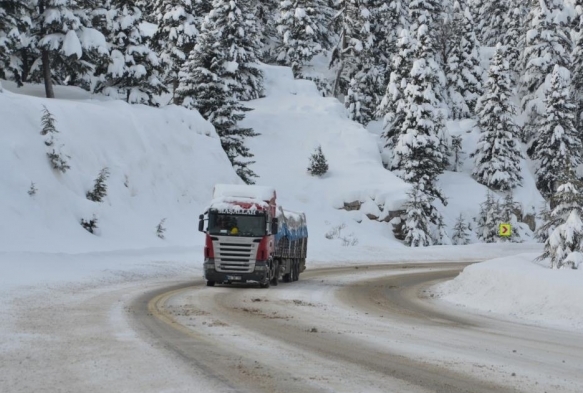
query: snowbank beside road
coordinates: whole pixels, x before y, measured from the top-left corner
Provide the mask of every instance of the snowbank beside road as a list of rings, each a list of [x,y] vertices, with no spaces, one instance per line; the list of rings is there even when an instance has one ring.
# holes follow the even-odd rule
[[[470,312],[476,311],[491,314],[496,317],[507,316],[515,317],[527,323],[583,331],[583,270],[553,270],[532,261],[541,253],[522,253],[511,257],[498,258],[469,266],[455,279],[436,286],[432,288],[433,293],[443,301],[464,307]]]

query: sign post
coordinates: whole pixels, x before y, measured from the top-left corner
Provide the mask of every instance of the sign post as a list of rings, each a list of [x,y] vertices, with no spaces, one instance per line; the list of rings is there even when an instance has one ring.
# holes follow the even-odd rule
[[[502,237],[510,237],[512,234],[512,228],[511,224],[507,223],[500,223],[499,226],[499,236]]]

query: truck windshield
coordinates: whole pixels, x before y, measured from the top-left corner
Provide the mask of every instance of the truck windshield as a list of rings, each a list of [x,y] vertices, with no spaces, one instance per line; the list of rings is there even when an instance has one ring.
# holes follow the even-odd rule
[[[264,215],[239,215],[214,213],[210,212],[209,215],[208,233],[212,235],[225,235],[234,236],[259,237],[266,235],[266,223]]]

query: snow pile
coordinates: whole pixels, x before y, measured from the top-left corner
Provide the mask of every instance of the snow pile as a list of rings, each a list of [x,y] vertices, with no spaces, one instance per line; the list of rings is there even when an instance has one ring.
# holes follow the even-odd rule
[[[216,181],[240,183],[223,151],[213,127],[196,112],[173,106],[157,109],[139,105],[129,105],[121,101],[71,100],[49,100],[5,92],[0,97],[0,117],[3,123],[0,150],[0,184],[0,215],[4,223],[0,227],[1,251],[83,252],[165,246],[202,244],[203,240],[196,230],[197,218],[211,198],[212,187]],[[61,151],[68,156],[71,169],[63,173],[53,170],[49,163],[40,124],[43,105],[51,112],[56,120],[57,136]],[[102,203],[89,201],[86,197],[100,171],[107,166],[110,175],[106,182],[107,195]],[[97,217],[98,230],[92,235],[79,224],[81,219],[88,220]],[[156,236],[156,226],[164,217],[167,230],[164,241]],[[27,196],[33,187],[36,191]]]
[[[570,269],[554,270],[533,262],[540,253],[526,253],[510,257],[504,257],[469,266],[455,279],[435,286],[432,290],[437,297],[447,302],[481,312],[491,313],[497,317],[509,315],[530,323],[577,330],[583,330],[583,295],[583,271]]]

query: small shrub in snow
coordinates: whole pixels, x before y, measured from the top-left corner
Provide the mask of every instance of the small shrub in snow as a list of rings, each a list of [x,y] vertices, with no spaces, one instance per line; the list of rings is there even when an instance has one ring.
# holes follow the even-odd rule
[[[343,223],[334,227],[325,234],[325,237],[330,240],[336,238],[340,237],[341,231],[346,227],[345,223]]]
[[[512,225],[512,231],[511,236],[501,238],[502,241],[519,243],[522,242],[521,236],[522,232],[521,228],[518,224],[518,220],[515,213],[519,211],[519,205],[513,201],[512,193],[508,193],[505,197],[503,202],[500,206],[500,218],[502,223],[508,223]]]
[[[103,198],[107,195],[107,186],[106,181],[109,176],[109,171],[107,167],[104,167],[100,172],[98,176],[95,180],[95,182],[93,190],[86,193],[86,197],[90,200],[96,202],[102,202]]]
[[[310,175],[314,176],[323,176],[328,170],[328,164],[326,159],[322,151],[321,146],[318,146],[314,153],[310,156],[310,164],[307,170]]]
[[[97,218],[94,214],[91,219],[87,220],[81,218],[80,222],[81,226],[89,232],[93,234],[94,234],[94,231],[99,227],[97,226],[98,220]]]
[[[156,232],[157,236],[161,239],[165,239],[164,232],[165,234],[166,229],[164,226],[164,224],[166,220],[166,218],[163,218],[157,226],[156,228]]]
[[[480,240],[487,243],[495,243],[498,239],[498,228],[501,221],[501,215],[499,202],[494,197],[491,191],[488,191],[486,199],[480,206],[480,210],[477,222],[477,235]]]
[[[341,224],[336,226],[329,230],[325,235],[326,238],[330,240],[335,239],[340,239],[342,246],[355,246],[360,242],[353,232],[347,235],[343,235],[342,232],[343,229],[346,228],[346,223]]]
[[[405,235],[405,244],[411,247],[423,247],[432,245],[433,241],[430,232],[430,219],[426,213],[432,210],[431,202],[433,198],[424,193],[419,184],[415,183],[408,195],[409,199],[404,205],[406,212],[405,222],[403,228],[403,232]]]
[[[51,163],[52,168],[60,171],[64,174],[70,167],[67,161],[70,157],[63,153],[61,150],[62,145],[59,144],[56,134],[59,132],[55,126],[55,120],[53,116],[46,107],[43,106],[43,114],[41,120],[41,127],[42,125],[41,135],[45,136],[45,144],[48,148],[47,155]]]
[[[454,230],[453,235],[451,240],[454,245],[466,245],[470,243],[470,239],[469,232],[470,228],[463,215],[461,213],[457,219],[453,229]]]
[[[29,190],[27,191],[28,195],[32,197],[36,195],[37,189],[34,182],[31,182],[31,184]]]

